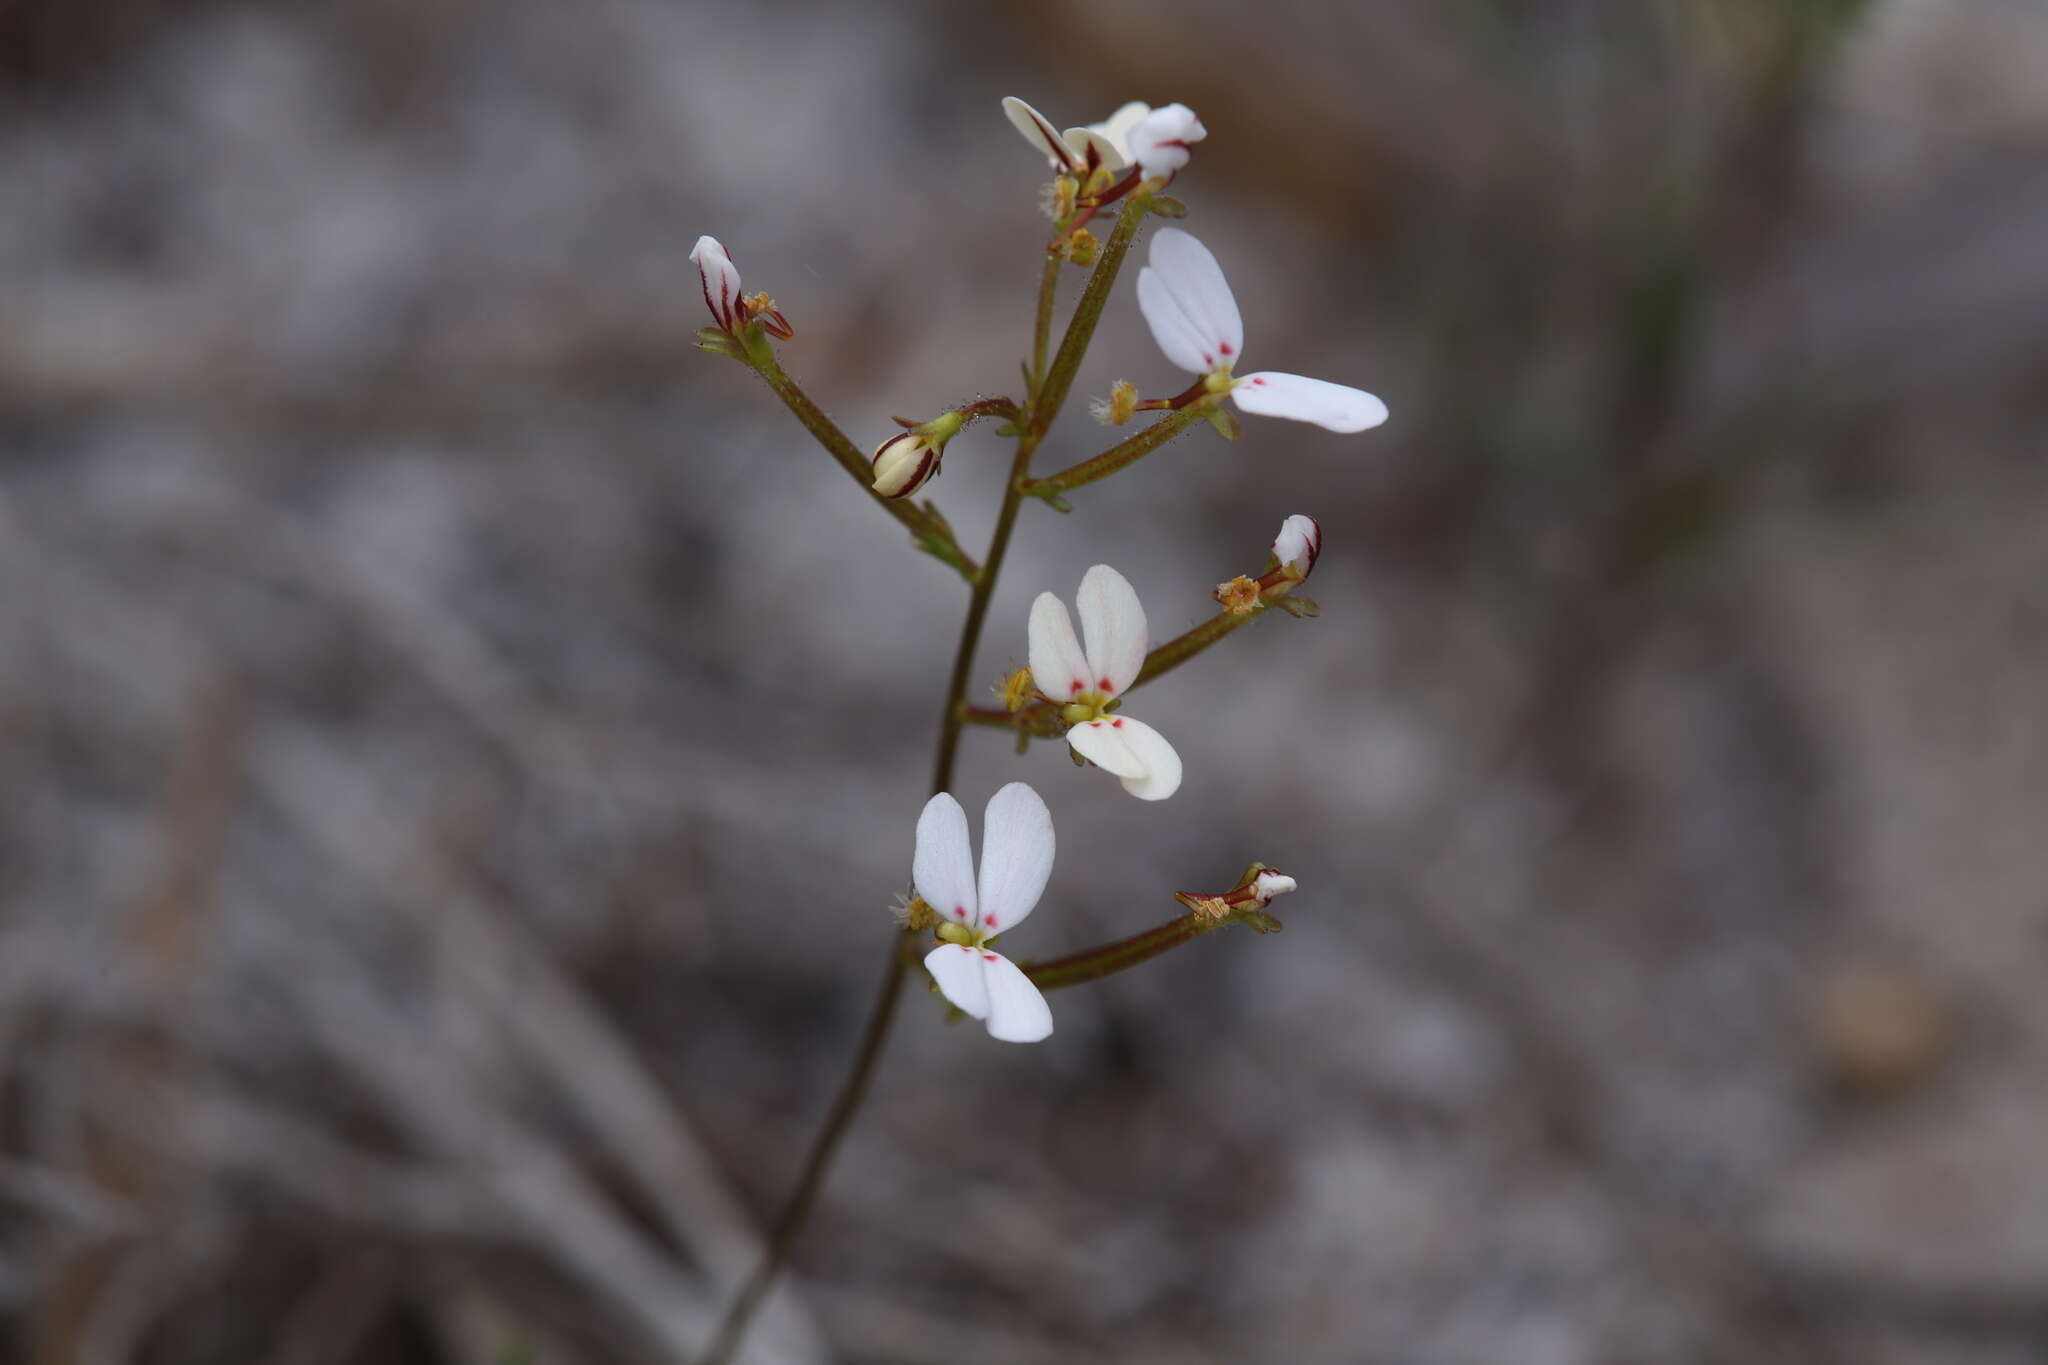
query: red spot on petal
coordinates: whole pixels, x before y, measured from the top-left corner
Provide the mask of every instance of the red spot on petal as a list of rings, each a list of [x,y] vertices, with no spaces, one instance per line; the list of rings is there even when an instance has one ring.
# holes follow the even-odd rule
[[[996,927],[998,922],[996,915],[992,914],[984,914],[983,921],[986,926],[992,928]]]
[[[997,960],[997,955],[990,953],[984,953],[983,955],[985,960],[991,962]]]
[[[1107,677],[1103,677],[1098,680],[1099,689],[1106,694],[1114,691],[1112,680]]]
[[[1233,354],[1233,349],[1227,342],[1221,344],[1219,349],[1222,355],[1228,356]]]
[[[1118,718],[1111,723],[1113,728],[1121,728],[1123,724],[1123,719]]]
[[[1084,681],[1077,679],[1072,682],[1070,690],[1072,693],[1077,694],[1081,692],[1085,686]]]
[[[1214,355],[1204,352],[1204,364],[1213,366],[1215,362]]]
[[[1267,381],[1262,376],[1251,380],[1253,386],[1261,387],[1265,386]]]
[[[966,913],[963,907],[955,905],[953,912],[958,918],[965,918]]]

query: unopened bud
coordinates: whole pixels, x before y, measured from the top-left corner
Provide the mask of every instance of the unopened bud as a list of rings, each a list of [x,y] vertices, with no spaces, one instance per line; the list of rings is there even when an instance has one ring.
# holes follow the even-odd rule
[[[1321,532],[1318,521],[1305,514],[1295,514],[1286,518],[1271,548],[1275,567],[1281,571],[1285,581],[1280,590],[1285,592],[1286,586],[1306,580],[1312,571],[1320,552]]]
[[[908,496],[938,472],[940,467],[941,449],[918,430],[910,430],[885,440],[877,449],[873,457],[873,490],[887,498],[896,499]]]
[[[1252,880],[1249,887],[1253,897],[1251,904],[1263,909],[1274,897],[1297,890],[1297,882],[1290,876],[1271,869],[1266,869],[1259,872]]]
[[[697,267],[705,302],[718,326],[729,333],[736,331],[736,322],[741,318],[742,296],[741,277],[725,248],[717,239],[704,234],[696,241],[689,258]]]

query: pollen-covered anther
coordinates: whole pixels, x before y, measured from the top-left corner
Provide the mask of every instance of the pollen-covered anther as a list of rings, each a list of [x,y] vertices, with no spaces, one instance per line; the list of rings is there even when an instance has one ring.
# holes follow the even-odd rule
[[[1068,236],[1065,247],[1066,258],[1074,265],[1085,268],[1093,267],[1099,256],[1100,240],[1085,227],[1078,227]]]
[[[1071,176],[1065,174],[1056,177],[1051,184],[1047,204],[1048,215],[1056,222],[1063,222],[1072,217],[1076,210],[1079,191],[1078,182]]]
[[[758,321],[766,331],[780,339],[787,340],[793,338],[794,328],[777,308],[773,299],[764,291],[758,291],[740,302],[738,312],[743,318]]]
[[[1034,689],[1031,671],[1027,666],[1018,668],[999,684],[998,690],[1006,711],[1013,714],[1021,710],[1031,701]]]
[[[932,906],[921,897],[913,893],[907,896],[899,893],[896,903],[890,907],[891,914],[903,929],[920,932],[932,929],[940,923],[939,916]]]
[[[1213,594],[1215,600],[1231,614],[1244,615],[1255,611],[1260,603],[1261,588],[1258,582],[1243,575],[1238,575],[1228,582],[1218,585]]]
[[[1198,893],[1176,892],[1174,898],[1200,918],[1213,921],[1225,918],[1230,912],[1231,907],[1223,897]]]

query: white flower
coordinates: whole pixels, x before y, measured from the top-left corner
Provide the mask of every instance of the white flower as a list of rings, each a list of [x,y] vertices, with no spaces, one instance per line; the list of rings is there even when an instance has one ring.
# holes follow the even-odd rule
[[[1298,581],[1305,580],[1312,571],[1319,554],[1321,535],[1319,523],[1313,518],[1304,514],[1295,514],[1287,517],[1270,550],[1278,567],[1291,570],[1298,574]]]
[[[740,275],[726,250],[718,240],[703,234],[697,241],[690,254],[690,260],[697,266],[706,303],[716,323],[727,332],[736,332],[735,323],[741,312],[742,288]]]
[[[1082,178],[1098,166],[1117,173],[1136,163],[1145,179],[1170,175],[1188,163],[1188,144],[1203,139],[1207,134],[1196,115],[1184,105],[1174,104],[1156,110],[1140,101],[1126,103],[1100,123],[1058,131],[1042,114],[1023,100],[1008,96],[1002,101],[1005,113],[1027,142],[1047,157],[1053,168]]]
[[[1385,422],[1389,411],[1380,399],[1359,389],[1287,373],[1261,372],[1235,379],[1230,371],[1243,352],[1243,323],[1233,295],[1213,255],[1193,236],[1176,228],[1163,228],[1152,237],[1148,265],[1139,273],[1138,288],[1140,308],[1160,349],[1173,364],[1205,378],[1211,392],[1228,391],[1236,405],[1245,412],[1311,422],[1341,434],[1362,431]]]
[[[985,810],[980,874],[977,882],[965,812],[950,793],[935,794],[923,808],[917,827],[913,874],[917,894],[940,916],[939,936],[945,940],[925,957],[925,966],[946,998],[963,1012],[985,1021],[991,1037],[1007,1042],[1036,1042],[1053,1032],[1050,1012],[1043,996],[1019,967],[986,945],[990,939],[1019,925],[1033,910],[1048,880],[1055,851],[1054,831],[1047,805],[1029,785],[1011,782],[993,795]]]
[[[1112,706],[1131,685],[1141,671],[1150,641],[1144,612],[1130,583],[1108,565],[1096,565],[1086,572],[1076,598],[1086,647],[1077,638],[1065,604],[1051,592],[1041,593],[1032,606],[1028,624],[1029,662],[1035,684],[1044,696],[1062,706],[1070,746],[1083,757],[1117,776],[1128,791],[1144,800],[1163,800],[1178,790],[1183,766],[1172,745],[1152,728],[1132,718],[1111,713]]]
[[[1206,138],[1206,130],[1192,110],[1178,103],[1147,112],[1129,130],[1126,158],[1137,163],[1145,179],[1169,177],[1187,164],[1190,158],[1188,145]]]

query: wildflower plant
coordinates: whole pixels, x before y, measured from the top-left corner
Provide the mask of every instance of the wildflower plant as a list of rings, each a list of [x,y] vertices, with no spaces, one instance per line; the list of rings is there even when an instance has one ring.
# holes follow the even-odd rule
[[[1163,414],[1110,448],[1049,474],[1034,471],[1138,236],[1152,217],[1185,218],[1187,207],[1167,193],[1208,131],[1187,106],[1126,104],[1100,123],[1060,130],[1023,100],[1004,99],[1004,113],[1053,175],[1043,201],[1051,218],[1021,396],[977,399],[923,420],[895,418],[902,430],[865,448],[846,436],[783,369],[775,341],[792,341],[796,329],[767,293],[746,294],[732,255],[715,238],[701,236],[691,254],[713,324],[698,331],[698,346],[752,369],[871,500],[906,530],[913,546],[954,571],[968,594],[939,715],[929,798],[907,847],[911,884],[886,945],[886,970],[855,1058],[753,1274],[737,1294],[703,1360],[729,1361],[807,1217],[832,1154],[859,1106],[891,1030],[905,980],[917,975],[949,1012],[982,1021],[995,1041],[1040,1043],[1055,1031],[1046,993],[1104,978],[1229,924],[1277,932],[1270,901],[1296,888],[1295,879],[1256,861],[1224,892],[1164,892],[1186,913],[1124,939],[1050,959],[1016,958],[996,945],[1049,895],[1055,903],[1086,892],[1054,878],[1055,820],[1040,795],[1023,781],[1004,784],[986,803],[979,865],[972,854],[966,811],[953,793],[962,734],[974,726],[1008,732],[1021,755],[1037,740],[1063,740],[1074,762],[1102,768],[1142,801],[1169,800],[1182,784],[1182,751],[1123,709],[1127,697],[1273,609],[1308,618],[1320,610],[1299,592],[1323,548],[1320,523],[1301,513],[1285,519],[1258,574],[1240,573],[1212,590],[1217,614],[1172,639],[1154,645],[1137,591],[1116,568],[1098,563],[1084,574],[1075,601],[1080,630],[1056,591],[1039,592],[1025,621],[1004,623],[1008,640],[1024,646],[1030,664],[999,684],[996,706],[973,702],[968,689],[991,602],[1023,504],[1035,499],[1069,512],[1069,493],[1129,468],[1201,423],[1234,440],[1242,433],[1231,410],[1311,422],[1337,432],[1361,432],[1387,419],[1379,398],[1339,383],[1274,372],[1234,375],[1244,347],[1243,319],[1216,258],[1193,235],[1173,226],[1155,230],[1134,298],[1166,360],[1195,377],[1183,391],[1150,399],[1121,379],[1095,409],[1111,425]],[[938,473],[948,445],[982,418],[1015,443],[991,539],[979,560],[969,555],[935,504],[912,497]],[[1087,279],[1055,347],[1052,340],[1062,277],[1083,270]],[[1204,761],[1199,740],[1182,737],[1197,773]]]

